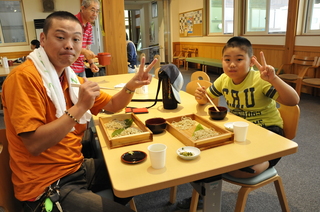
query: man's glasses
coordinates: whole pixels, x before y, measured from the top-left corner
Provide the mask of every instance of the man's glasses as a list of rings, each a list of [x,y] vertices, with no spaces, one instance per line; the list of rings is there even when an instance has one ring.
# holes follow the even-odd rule
[[[92,8],[89,10],[93,13],[99,14],[100,12],[100,10],[96,10],[93,8]]]

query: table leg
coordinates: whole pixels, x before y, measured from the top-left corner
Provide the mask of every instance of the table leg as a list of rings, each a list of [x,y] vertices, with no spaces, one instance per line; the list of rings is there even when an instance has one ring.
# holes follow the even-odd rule
[[[219,176],[216,176],[205,179],[198,181],[192,182],[191,184],[194,188],[193,192],[195,192],[199,194],[203,197],[203,212],[221,212],[221,201],[222,183],[222,179],[221,175],[217,175]],[[197,204],[193,205],[192,203],[189,210],[192,211],[191,209],[196,209],[197,205]],[[194,193],[193,194],[192,198],[198,198]],[[196,203],[198,202],[197,200]]]
[[[177,188],[177,186],[173,186],[175,187],[171,187],[170,192],[170,203],[174,204],[176,200]]]

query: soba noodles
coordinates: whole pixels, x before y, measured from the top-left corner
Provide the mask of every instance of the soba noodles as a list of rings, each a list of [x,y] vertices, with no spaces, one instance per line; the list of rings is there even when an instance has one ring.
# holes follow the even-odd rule
[[[128,135],[132,135],[144,132],[142,130],[137,128],[138,127],[132,127],[133,120],[132,119],[128,119],[122,120],[114,119],[104,125],[110,130],[114,130],[113,134],[112,132],[112,137],[119,137]]]
[[[194,140],[198,140],[207,138],[212,137],[219,135],[220,134],[213,129],[202,129],[195,131],[193,134],[192,139]]]
[[[195,121],[189,117],[182,117],[181,120],[182,121],[176,122],[175,121],[171,123],[173,126],[181,130],[187,130],[191,128],[191,127],[195,125],[196,121]]]
[[[113,130],[124,128],[126,127],[126,124],[125,120],[123,120],[113,119],[113,120],[105,124],[108,129]]]
[[[119,137],[123,136],[136,134],[140,133],[144,132],[143,131],[137,128],[133,127],[129,127],[129,128],[124,129],[121,133],[114,136],[115,137]]]

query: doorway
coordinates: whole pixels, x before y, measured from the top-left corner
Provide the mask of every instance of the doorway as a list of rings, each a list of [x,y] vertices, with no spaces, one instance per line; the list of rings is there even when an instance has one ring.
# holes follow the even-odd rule
[[[147,63],[152,61],[154,55],[159,54],[161,59],[160,61],[163,65],[169,63],[169,54],[171,50],[170,24],[169,7],[170,0],[125,0],[125,11],[126,29],[129,37],[136,45],[138,56],[143,53],[146,55]]]

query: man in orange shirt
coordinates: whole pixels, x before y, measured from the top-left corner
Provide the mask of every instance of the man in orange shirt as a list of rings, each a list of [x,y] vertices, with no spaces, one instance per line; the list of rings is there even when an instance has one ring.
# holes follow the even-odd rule
[[[59,188],[60,194],[59,202],[64,211],[89,211],[94,212],[111,211],[132,211],[120,204],[102,197],[92,192],[99,191],[91,186],[97,177],[104,177],[101,171],[106,169],[103,161],[84,158],[81,152],[82,147],[81,142],[87,123],[91,118],[91,114],[97,115],[102,109],[112,112],[120,111],[131,101],[135,89],[150,83],[152,78],[149,72],[156,61],[144,70],[143,66],[126,85],[123,89],[113,96],[100,91],[98,84],[77,76],[69,66],[74,62],[79,55],[82,47],[82,28],[77,18],[72,13],[60,11],[50,14],[45,20],[43,32],[40,37],[41,48],[35,50],[27,57],[27,61],[11,71],[4,83],[2,97],[7,137],[9,142],[10,164],[12,171],[12,178],[16,198],[24,203],[24,211],[41,211],[49,188]],[[129,199],[115,199],[115,200],[125,205]],[[102,181],[108,182],[108,178],[105,170],[105,177]],[[80,84],[74,88],[72,84]],[[53,211],[58,211],[55,207]]]

